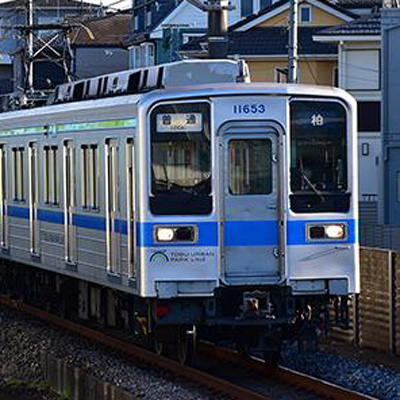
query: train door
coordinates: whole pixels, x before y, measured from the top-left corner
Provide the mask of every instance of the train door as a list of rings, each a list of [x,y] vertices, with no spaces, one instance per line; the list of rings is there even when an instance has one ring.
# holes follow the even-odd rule
[[[7,191],[6,189],[7,185],[6,154],[6,149],[4,145],[0,145],[0,246],[3,248],[7,248],[8,243],[7,242]]]
[[[231,284],[267,283],[276,283],[280,278],[281,274],[279,256],[279,238],[278,217],[279,213],[278,196],[278,136],[273,130],[268,128],[256,129],[244,125],[227,128],[223,134],[223,163],[224,175],[222,236],[224,245],[222,249],[222,274],[225,281]]]
[[[38,173],[38,148],[36,142],[31,142],[28,147],[29,165],[29,213],[30,235],[30,251],[33,256],[39,256],[39,231],[38,208],[38,194],[39,190]]]
[[[105,147],[105,177],[106,223],[106,241],[107,263],[107,269],[109,273],[119,274],[119,256],[118,233],[116,229],[117,225],[118,195],[119,188],[118,185],[118,141],[115,139],[107,139]]]
[[[75,205],[75,172],[74,170],[75,162],[73,142],[69,140],[64,142],[63,155],[64,186],[64,219],[65,253],[65,260],[67,263],[74,264],[76,263],[76,248],[73,221],[73,217]]]
[[[134,144],[133,140],[129,139],[127,143],[126,150],[127,186],[127,237],[128,257],[127,255],[128,263],[128,273],[130,278],[135,279],[136,277],[136,222],[135,224],[136,216],[135,187],[135,167]]]

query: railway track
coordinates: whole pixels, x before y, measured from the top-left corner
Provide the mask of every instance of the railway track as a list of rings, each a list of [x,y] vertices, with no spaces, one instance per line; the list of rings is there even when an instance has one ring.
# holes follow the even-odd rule
[[[185,366],[171,359],[157,355],[147,350],[121,339],[49,313],[8,297],[0,294],[0,304],[15,309],[46,321],[63,329],[70,331],[119,351],[133,359],[138,360],[152,366],[159,368],[219,394],[226,395],[239,400],[277,400],[282,398],[282,393],[286,391],[285,398],[302,399],[317,399],[322,400],[326,399],[349,400],[374,400],[373,398],[297,372],[281,367],[270,367],[260,360],[242,355],[227,349],[222,348],[203,342],[199,344],[199,352],[202,357],[211,360],[218,371],[213,371],[210,366],[197,368]],[[216,376],[223,368],[225,375],[229,369],[228,365],[239,373],[241,382],[231,382],[236,378]],[[257,391],[252,388],[245,387],[241,384],[245,380],[244,371],[248,375],[253,375],[253,379],[259,383]],[[274,386],[275,395],[263,394],[262,386],[269,387]]]

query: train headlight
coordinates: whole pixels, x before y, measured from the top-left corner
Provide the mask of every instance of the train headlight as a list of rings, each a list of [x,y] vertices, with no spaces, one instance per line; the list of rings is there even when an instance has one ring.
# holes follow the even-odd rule
[[[174,240],[175,236],[175,229],[167,227],[157,227],[156,232],[156,238],[158,242],[171,242]]]
[[[346,230],[344,225],[342,224],[332,224],[334,225],[329,225],[325,226],[325,235],[327,238],[334,239],[343,239],[346,235]]]
[[[197,230],[197,226],[190,226],[180,225],[178,226],[156,226],[154,229],[154,237],[156,242],[161,243],[178,242],[191,243],[195,243],[198,237]]]
[[[343,223],[334,223],[332,224],[311,224],[307,226],[307,236],[308,240],[341,240],[347,238],[347,224]]]

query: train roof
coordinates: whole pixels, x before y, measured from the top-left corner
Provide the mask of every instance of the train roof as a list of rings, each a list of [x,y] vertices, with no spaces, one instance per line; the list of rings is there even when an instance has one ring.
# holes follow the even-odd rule
[[[35,126],[53,123],[55,118],[59,122],[82,122],[97,119],[105,120],[131,117],[135,116],[137,106],[141,104],[150,104],[169,99],[181,99],[197,97],[205,97],[252,94],[298,97],[302,96],[329,97],[341,98],[350,103],[353,99],[348,93],[341,89],[330,87],[296,84],[260,83],[220,83],[211,85],[207,84],[188,86],[181,86],[155,90],[147,93],[88,100],[14,111],[0,114],[1,130],[18,127],[32,126],[33,118]],[[98,118],[92,118],[95,114]]]

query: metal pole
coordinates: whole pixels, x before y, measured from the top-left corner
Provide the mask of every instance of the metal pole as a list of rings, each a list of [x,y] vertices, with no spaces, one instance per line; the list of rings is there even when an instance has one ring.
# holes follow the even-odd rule
[[[289,46],[288,69],[288,83],[298,83],[298,0],[290,0],[290,9],[289,32]]]
[[[218,59],[227,58],[228,54],[228,47],[227,24],[227,15],[228,7],[224,4],[222,4],[223,0],[210,0],[208,6],[208,34],[209,56],[210,59]]]
[[[27,20],[28,30],[27,36],[28,46],[28,66],[27,75],[28,89],[31,93],[34,90],[33,85],[33,55],[34,51],[33,44],[34,40],[33,33],[34,15],[33,4],[33,0],[28,0]]]

